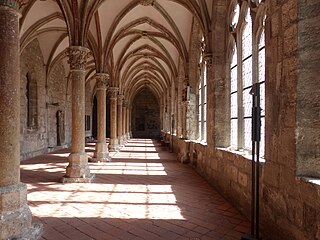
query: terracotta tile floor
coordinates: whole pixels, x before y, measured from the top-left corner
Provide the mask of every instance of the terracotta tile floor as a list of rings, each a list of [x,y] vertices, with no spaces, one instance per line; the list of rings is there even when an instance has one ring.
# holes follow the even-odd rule
[[[194,239],[208,240],[223,239],[239,239],[242,234],[249,231],[249,223],[222,197],[202,178],[190,166],[181,164],[176,160],[176,156],[160,146],[159,143],[146,139],[132,139],[119,153],[112,153],[113,158],[112,162],[104,163],[90,163],[91,172],[96,174],[96,182],[89,184],[63,184],[58,181],[64,175],[67,162],[68,150],[62,150],[23,161],[21,165],[21,181],[28,184],[28,197],[29,205],[34,217],[34,221],[42,222],[44,226],[44,233],[42,239],[52,240],[113,239],[133,240],[138,239],[156,240],[161,239]],[[93,154],[94,144],[88,144],[86,148],[89,155]]]

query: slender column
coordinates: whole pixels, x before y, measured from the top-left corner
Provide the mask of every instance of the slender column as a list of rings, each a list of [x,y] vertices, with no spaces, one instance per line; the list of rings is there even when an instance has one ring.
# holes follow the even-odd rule
[[[90,182],[94,179],[94,175],[90,173],[88,162],[88,157],[85,151],[85,76],[86,72],[85,68],[89,52],[89,49],[79,46],[70,46],[67,53],[69,58],[68,62],[70,65],[70,73],[69,77],[72,84],[72,142],[71,153],[68,158],[69,164],[66,170],[66,175],[62,179],[62,183],[85,182]]]
[[[32,215],[27,204],[27,189],[26,185],[20,182],[20,74],[19,70],[20,60],[19,48],[20,44],[19,39],[19,1],[5,1],[1,0],[0,3],[0,89],[0,139],[2,140],[0,146],[0,239],[36,239],[41,236],[42,230],[41,225],[32,225]]]
[[[127,110],[126,112],[127,105],[127,101],[125,101],[123,102],[122,113],[122,120],[123,118],[122,124],[122,128],[123,132],[122,133],[123,139],[123,143],[124,145],[127,141],[127,128],[126,130],[127,123],[126,125],[127,119]]]
[[[188,103],[189,105],[188,101],[183,101],[182,114],[182,138],[187,139],[187,117]]]
[[[203,132],[203,137],[205,133],[206,135],[207,133],[206,140],[208,145],[213,146],[215,145],[215,135],[216,137],[215,131],[215,127],[213,126],[216,126],[215,122],[215,111],[206,111],[207,115],[206,124],[208,125],[206,126],[207,132]],[[206,65],[207,89],[207,93],[215,93],[215,89],[213,78],[213,63],[212,54],[207,52],[204,56],[204,60]],[[208,98],[207,96],[207,103],[206,105],[207,109],[214,109],[215,105],[215,98]]]
[[[98,118],[98,124],[97,129],[98,127],[97,142],[95,148],[94,156],[92,160],[90,161],[95,162],[103,162],[110,161],[109,153],[108,149],[108,145],[106,142],[106,91],[109,78],[109,74],[107,74],[100,73],[95,76],[97,81],[96,85],[97,89],[96,96],[97,96]]]
[[[128,104],[126,109],[127,113],[127,115],[126,113],[127,119],[126,124],[127,124],[126,128],[127,130],[126,132],[127,136],[127,140],[131,139],[130,138],[130,130],[131,132],[130,127],[131,118],[130,115],[130,108]]]
[[[124,95],[120,94],[119,96],[118,94],[117,109],[117,120],[118,126],[117,130],[118,136],[119,145],[122,146],[123,146],[123,126],[122,124],[123,120],[122,109],[124,97]]]
[[[109,151],[117,151],[119,148],[117,134],[117,96],[119,89],[120,88],[115,87],[111,87],[109,88],[110,94],[110,138]]]

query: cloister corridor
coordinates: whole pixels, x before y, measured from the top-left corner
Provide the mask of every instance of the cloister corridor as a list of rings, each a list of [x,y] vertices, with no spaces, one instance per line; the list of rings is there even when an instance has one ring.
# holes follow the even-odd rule
[[[27,184],[28,190],[28,202],[35,222],[41,222],[44,226],[44,233],[41,239],[51,240],[118,239],[134,240],[139,239],[155,240],[162,239],[180,239],[223,240],[240,239],[241,235],[249,231],[249,224],[245,218],[188,165],[178,162],[174,153],[171,153],[156,141],[148,139],[132,139],[118,152],[110,153],[113,161],[104,163],[90,163],[91,172],[97,176],[93,183],[75,183],[63,184],[59,181],[64,174],[68,161],[69,149],[63,149],[21,162],[21,181]],[[86,145],[87,155],[92,156],[94,149],[94,143],[90,143]]]

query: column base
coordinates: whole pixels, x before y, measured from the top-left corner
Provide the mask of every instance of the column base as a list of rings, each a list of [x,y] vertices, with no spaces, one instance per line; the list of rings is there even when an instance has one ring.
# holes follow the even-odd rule
[[[88,163],[88,157],[86,153],[73,153],[68,156],[69,164],[66,169],[66,175],[62,178],[62,182],[65,183],[70,183],[77,182],[82,183],[80,182],[86,183],[90,182],[94,179],[94,175],[90,173],[90,171]]]
[[[108,148],[108,143],[103,142],[99,143],[100,142],[96,143],[95,150],[93,158],[90,159],[90,162],[107,162],[111,160],[111,156],[110,158]]]
[[[27,189],[26,185],[22,183],[17,184],[8,186],[0,187],[0,239],[38,239],[41,237],[43,230],[42,224],[32,224],[32,215],[30,210],[27,204]]]
[[[76,178],[78,177],[68,177],[66,176],[62,177],[61,182],[64,183],[92,183],[95,179],[95,174],[89,174],[88,176],[82,177]]]
[[[123,144],[124,146],[127,142],[127,135],[125,133],[122,138],[123,140]]]
[[[130,140],[130,133],[128,131],[127,135],[126,139],[127,137],[127,141]]]
[[[119,150],[119,148],[118,139],[110,139],[109,147],[109,151],[111,152],[115,152]]]

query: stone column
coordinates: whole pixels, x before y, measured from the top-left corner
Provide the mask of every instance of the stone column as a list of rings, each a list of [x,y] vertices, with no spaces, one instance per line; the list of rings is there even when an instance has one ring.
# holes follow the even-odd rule
[[[206,114],[207,112],[207,123],[206,121],[207,127],[207,132],[202,134],[207,134],[206,139],[208,145],[213,146],[215,145],[215,135],[216,137],[214,125],[215,127],[215,111],[208,111],[208,109],[215,109],[215,98],[211,97],[211,98],[207,97],[207,103],[206,105],[207,109]],[[213,65],[212,54],[207,52],[204,56],[204,60],[206,65],[207,89],[207,95],[208,97],[210,93],[215,93],[215,88],[213,78]]]
[[[27,204],[27,189],[26,185],[20,182],[20,76],[19,29],[19,1],[2,1],[0,3],[0,91],[0,139],[2,140],[0,146],[0,239],[36,239],[41,236],[42,229],[41,225],[32,225],[32,215]]]
[[[109,88],[110,94],[110,136],[109,151],[117,151],[119,148],[117,134],[117,96],[119,89],[120,88],[115,87],[111,87]]]
[[[123,123],[122,109],[124,97],[124,95],[120,94],[118,95],[117,108],[117,121],[118,125],[117,131],[119,144],[122,148],[123,144],[123,130],[122,121]]]
[[[72,84],[72,142],[71,153],[68,158],[69,164],[66,170],[66,175],[62,179],[62,183],[85,182],[90,182],[94,179],[94,175],[90,173],[88,162],[88,157],[85,151],[85,76],[86,72],[85,69],[88,56],[89,52],[89,49],[79,46],[70,46],[67,53],[69,58],[68,62],[70,65],[70,73],[69,77]]]
[[[126,112],[127,105],[127,101],[125,101],[123,102],[122,113],[122,120],[123,118],[122,125],[122,129],[123,143],[124,145],[127,141],[127,128],[126,130],[127,122],[127,110]]]
[[[130,108],[128,104],[127,105],[127,109],[126,107],[127,115],[126,113],[127,119],[127,123],[126,121],[127,127],[126,125],[127,133],[126,131],[127,136],[127,140],[130,140],[130,135],[131,137],[130,133],[131,129],[130,128],[131,117],[130,112]]]
[[[95,162],[103,162],[110,161],[110,158],[108,149],[108,145],[106,142],[106,91],[109,78],[109,74],[99,73],[95,75],[97,82],[96,84],[97,90],[96,94],[97,98],[98,115],[97,134],[97,142],[95,148],[94,156],[92,160],[90,161]]]
[[[182,138],[187,139],[187,115],[188,105],[188,101],[183,101],[182,112]]]

